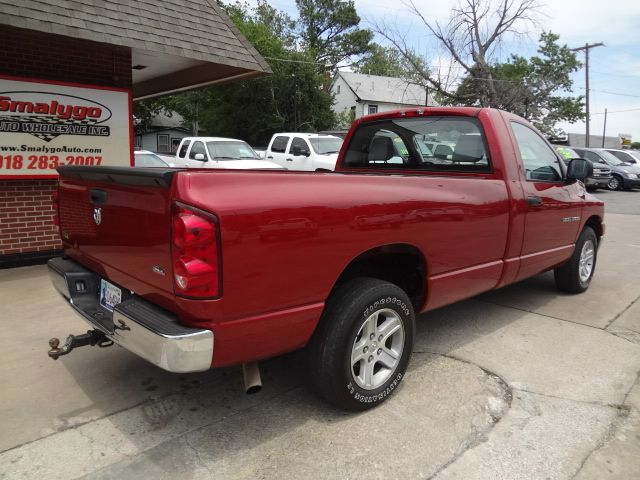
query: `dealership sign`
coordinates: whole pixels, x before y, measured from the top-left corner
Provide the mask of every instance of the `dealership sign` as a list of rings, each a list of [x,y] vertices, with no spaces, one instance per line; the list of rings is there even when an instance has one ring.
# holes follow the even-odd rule
[[[0,76],[0,178],[55,177],[57,167],[63,165],[94,165],[127,166],[132,162],[131,138],[132,134],[131,95],[129,90],[21,79]]]

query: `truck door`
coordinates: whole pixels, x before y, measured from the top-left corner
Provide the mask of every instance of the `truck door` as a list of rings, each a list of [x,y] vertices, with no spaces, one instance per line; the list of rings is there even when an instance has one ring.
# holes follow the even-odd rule
[[[288,158],[287,150],[290,138],[287,136],[282,135],[278,135],[273,139],[269,148],[266,153],[266,159],[284,167],[289,168],[286,158]]]
[[[286,163],[285,167],[291,170],[303,170],[305,171],[314,170],[312,163],[312,153],[310,146],[304,138],[298,137],[293,137],[285,159]]]
[[[525,196],[526,208],[525,230],[521,253],[521,265],[516,279],[525,278],[553,267],[567,259],[571,255],[578,234],[585,195],[584,185],[579,182],[565,184],[561,161],[543,138],[535,131],[526,125],[511,120],[511,126],[524,175],[522,183]]]

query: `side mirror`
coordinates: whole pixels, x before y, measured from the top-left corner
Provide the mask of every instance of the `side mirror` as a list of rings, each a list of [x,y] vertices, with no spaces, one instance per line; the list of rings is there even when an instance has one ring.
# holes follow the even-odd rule
[[[201,153],[197,153],[196,155],[195,153],[194,159],[198,161],[206,161],[205,155]]]
[[[592,163],[588,161],[583,159],[573,159],[569,162],[566,179],[568,182],[578,180],[582,181],[593,174],[593,168]]]

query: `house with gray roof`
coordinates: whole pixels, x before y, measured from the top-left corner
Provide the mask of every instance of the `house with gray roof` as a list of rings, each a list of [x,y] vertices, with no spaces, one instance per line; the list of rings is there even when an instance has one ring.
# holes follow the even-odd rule
[[[333,109],[336,113],[351,112],[354,119],[359,118],[364,115],[405,108],[417,107],[426,105],[433,106],[437,104],[424,86],[412,83],[400,78],[383,76],[379,76],[350,72],[338,72],[333,79],[330,90],[334,97],[334,104]]]

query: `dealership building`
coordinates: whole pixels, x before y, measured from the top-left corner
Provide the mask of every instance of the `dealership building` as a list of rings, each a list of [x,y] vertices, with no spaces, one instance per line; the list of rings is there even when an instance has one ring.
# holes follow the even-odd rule
[[[56,183],[56,167],[63,164],[129,166],[133,159],[132,102],[224,82],[257,77],[270,73],[269,66],[238,30],[214,0],[181,0],[176,2],[157,0],[67,0],[63,2],[40,0],[0,0],[0,170],[0,268],[37,262],[57,253],[61,247],[53,216],[52,201]]]

